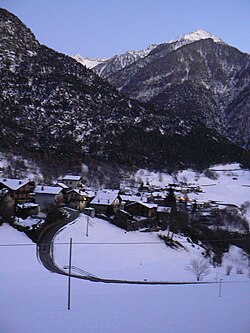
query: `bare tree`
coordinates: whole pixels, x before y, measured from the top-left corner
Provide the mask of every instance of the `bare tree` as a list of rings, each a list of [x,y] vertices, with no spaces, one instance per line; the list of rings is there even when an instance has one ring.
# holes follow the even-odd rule
[[[189,271],[196,277],[197,281],[200,281],[202,278],[203,277],[209,274],[210,270],[210,265],[208,261],[204,259],[195,259],[195,258],[191,260],[189,265],[187,265],[185,269]]]

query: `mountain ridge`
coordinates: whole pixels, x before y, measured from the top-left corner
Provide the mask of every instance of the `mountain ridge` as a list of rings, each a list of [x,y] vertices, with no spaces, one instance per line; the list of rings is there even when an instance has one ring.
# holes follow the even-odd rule
[[[0,43],[0,149],[26,151],[35,156],[47,157],[60,162],[66,159],[83,159],[89,156],[101,160],[124,164],[137,165],[145,165],[158,168],[184,166],[200,166],[218,162],[241,160],[242,150],[231,144],[214,131],[207,128],[195,119],[182,120],[178,115],[163,112],[162,108],[146,104],[130,99],[106,82],[93,72],[70,57],[55,51],[39,43],[29,29],[15,16],[5,10],[0,10],[0,32],[2,37]]]
[[[177,113],[184,118],[197,116],[206,126],[215,130],[234,143],[246,148],[250,149],[250,120],[249,116],[250,100],[250,55],[224,43],[221,39],[203,30],[198,31],[182,36],[172,41],[158,45],[145,56],[122,68],[115,67],[109,68],[109,75],[103,75],[100,69],[103,65],[99,65],[92,69],[109,82],[121,92],[131,98],[144,102],[149,102],[162,108],[168,112]],[[109,61],[104,66],[109,66]]]

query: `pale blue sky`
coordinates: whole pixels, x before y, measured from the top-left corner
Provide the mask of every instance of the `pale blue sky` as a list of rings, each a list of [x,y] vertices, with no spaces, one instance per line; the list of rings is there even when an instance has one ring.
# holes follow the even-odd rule
[[[0,0],[0,6],[7,9],[19,17],[34,33],[40,42],[58,51],[71,55],[78,53],[87,57],[109,57],[130,50],[142,49],[153,43],[161,43],[175,38],[181,34],[185,34],[201,28],[206,30],[221,38],[225,42],[245,52],[250,53],[250,0],[115,0],[5,0]]]

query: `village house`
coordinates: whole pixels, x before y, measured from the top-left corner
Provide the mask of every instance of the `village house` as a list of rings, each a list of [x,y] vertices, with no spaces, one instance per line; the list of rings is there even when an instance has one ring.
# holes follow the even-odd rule
[[[146,227],[153,228],[157,227],[157,204],[152,204],[144,202],[137,202],[139,201],[127,204],[124,208],[124,210],[131,214],[136,222],[133,223],[133,225],[134,231],[137,225],[137,229]]]
[[[0,178],[0,189],[4,189],[4,188],[8,189],[10,196],[14,199],[15,203],[20,203],[29,202],[30,200],[30,195],[33,191],[34,187],[34,182],[33,182],[28,179],[12,179]]]
[[[61,179],[59,183],[63,183],[68,186],[69,189],[77,189],[82,187],[82,177],[77,175],[67,175]]]
[[[96,195],[90,203],[90,206],[95,209],[96,212],[99,213],[105,214],[109,216],[115,213],[118,209],[119,208],[121,208],[122,202],[122,201],[119,195],[119,190],[104,189],[96,192]]]
[[[64,199],[62,191],[62,188],[61,188],[57,186],[49,186],[37,185],[34,191],[35,195],[35,200],[37,204],[41,207],[41,210],[47,209],[50,206],[54,206],[61,207],[64,203]]]
[[[135,216],[134,216],[128,212],[122,209],[118,209],[115,215],[113,220],[111,220],[112,223],[121,228],[126,230],[127,231],[133,231],[138,230],[142,228],[148,227],[150,225],[149,221],[147,217]]]
[[[133,202],[126,205],[124,209],[131,214],[136,216],[140,216],[150,218],[156,218],[157,216],[157,204],[150,204],[145,202],[141,202],[137,201],[138,202]]]
[[[82,211],[86,208],[91,200],[95,197],[95,193],[92,191],[90,191],[86,190],[86,191],[79,189],[72,189],[74,190],[70,190],[67,194],[67,206],[72,207],[70,208],[76,209]]]

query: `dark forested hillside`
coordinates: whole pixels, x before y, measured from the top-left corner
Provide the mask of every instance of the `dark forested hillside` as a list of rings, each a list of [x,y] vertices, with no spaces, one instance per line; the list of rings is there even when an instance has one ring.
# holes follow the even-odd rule
[[[188,166],[195,165],[201,166],[219,162],[241,160],[243,151],[223,138],[215,131],[209,130],[195,117],[185,120],[177,114],[165,111],[161,106],[154,106],[142,103],[128,98],[98,76],[71,58],[55,51],[39,43],[31,32],[17,17],[5,10],[0,9],[0,143],[0,149],[21,151],[62,160],[77,158],[82,160],[87,156],[127,164],[161,167],[168,165]]]

